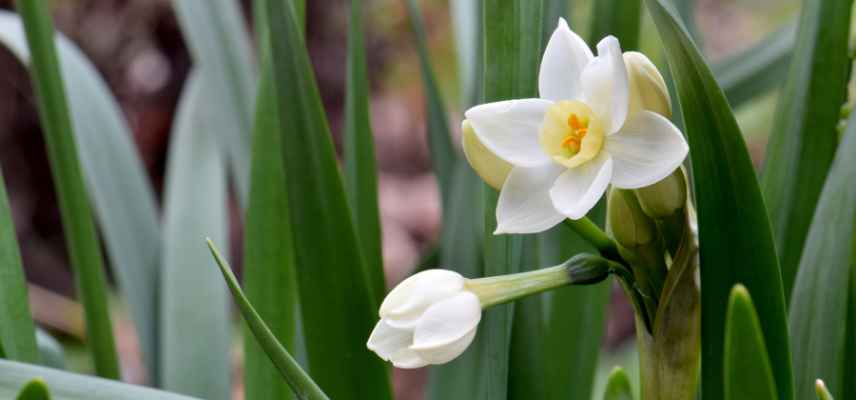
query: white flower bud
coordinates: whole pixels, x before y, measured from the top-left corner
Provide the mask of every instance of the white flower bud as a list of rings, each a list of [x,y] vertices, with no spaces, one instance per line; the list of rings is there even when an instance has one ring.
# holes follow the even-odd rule
[[[383,359],[391,362],[398,368],[417,368],[430,364],[440,364],[448,362],[460,355],[467,348],[474,338],[478,324],[481,318],[481,305],[478,297],[465,289],[465,279],[453,271],[436,269],[424,271],[408,278],[391,291],[379,309],[381,318],[368,340],[367,347]]]
[[[664,79],[654,64],[642,53],[629,51],[622,55],[627,69],[630,98],[629,111],[631,115],[644,110],[655,112],[667,118],[671,118],[671,102],[669,93]]]

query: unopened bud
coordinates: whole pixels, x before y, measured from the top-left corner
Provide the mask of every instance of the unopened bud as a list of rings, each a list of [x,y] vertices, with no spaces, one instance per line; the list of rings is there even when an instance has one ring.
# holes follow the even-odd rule
[[[628,76],[630,104],[629,109],[630,114],[645,110],[657,113],[667,118],[671,118],[671,101],[665,81],[655,65],[644,54],[630,51],[623,54]]]
[[[565,262],[571,282],[577,285],[585,285],[599,283],[608,277],[611,271],[610,262],[602,257],[596,255],[584,253],[580,253]]]
[[[485,182],[496,190],[500,190],[512,168],[512,165],[496,155],[483,144],[476,134],[469,121],[464,120],[462,124],[462,145],[465,156],[471,166],[475,171]]]
[[[618,189],[613,187],[609,192],[607,218],[609,228],[615,240],[623,247],[632,249],[649,244],[655,240],[657,234],[655,222],[643,212],[636,198],[631,190]]]
[[[684,209],[687,199],[687,185],[685,176],[682,168],[678,168],[672,174],[660,181],[652,185],[635,190],[640,207],[645,214],[654,219],[663,219],[673,215],[680,210]]]

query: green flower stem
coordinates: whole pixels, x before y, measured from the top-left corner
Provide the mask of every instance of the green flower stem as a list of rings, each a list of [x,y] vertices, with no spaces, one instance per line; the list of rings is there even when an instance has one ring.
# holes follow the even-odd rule
[[[593,222],[588,217],[584,217],[578,220],[566,219],[565,224],[594,246],[603,256],[611,260],[623,263],[623,259],[619,254],[616,243],[602,230]]]
[[[479,298],[483,309],[484,308],[516,300],[527,296],[570,284],[591,284],[599,282],[606,278],[609,274],[624,269],[621,265],[601,257],[590,254],[579,254],[562,264],[551,267],[520,273],[468,280],[465,284],[466,289],[476,294]]]

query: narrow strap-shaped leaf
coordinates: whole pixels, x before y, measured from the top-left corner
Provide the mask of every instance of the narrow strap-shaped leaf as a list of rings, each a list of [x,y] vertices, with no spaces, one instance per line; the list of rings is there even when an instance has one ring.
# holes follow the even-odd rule
[[[164,201],[164,246],[161,288],[161,384],[165,389],[210,399],[226,399],[230,397],[230,369],[229,356],[231,329],[226,288],[219,277],[210,273],[210,257],[200,238],[208,236],[224,242],[227,238],[226,183],[225,163],[218,144],[217,119],[210,116],[218,110],[209,106],[209,101],[218,101],[209,90],[203,75],[192,73],[181,99],[172,131],[172,141],[168,154]]]
[[[0,360],[0,398],[9,399],[15,398],[15,396],[23,386],[36,379],[42,380],[50,390],[53,400],[199,400],[199,399],[138,386],[126,384],[110,380],[81,375],[53,369],[15,362]]]
[[[542,50],[543,0],[488,0],[483,2],[482,21],[484,54],[483,101],[488,102],[537,96],[537,73]],[[486,389],[481,393],[489,399],[506,399],[508,394],[509,352],[514,304],[505,304],[485,311],[482,322],[486,343],[483,356],[482,383]],[[499,195],[491,188],[484,184],[484,275],[491,276],[518,272],[520,268],[522,239],[518,236],[493,234],[496,227],[496,202]]]
[[[347,81],[344,136],[345,146],[344,164],[345,187],[354,216],[354,220],[364,260],[365,271],[375,302],[379,303],[385,293],[385,285],[382,253],[380,220],[378,204],[377,170],[368,103],[369,91],[362,23],[363,8],[361,0],[352,0],[348,37]]]
[[[779,399],[759,321],[749,293],[743,285],[736,285],[730,295],[727,317],[725,343],[725,361],[724,365],[725,377],[725,400],[775,400]]]
[[[280,119],[279,131],[282,139],[283,157],[291,222],[292,226],[301,306],[310,373],[324,391],[337,400],[356,399],[387,399],[391,396],[386,367],[382,360],[368,350],[365,345],[376,319],[377,305],[372,301],[370,286],[362,264],[362,259],[327,124],[301,31],[292,7],[282,1],[267,1],[267,11],[273,69],[272,82],[261,83],[274,86]]]
[[[23,270],[15,228],[9,207],[4,181],[0,176],[0,346],[3,358],[22,362],[37,363],[40,358],[36,343],[36,336],[33,320],[29,309],[27,285]]]
[[[840,109],[846,98],[851,60],[848,51],[850,16],[853,0],[804,0],[800,19],[796,45],[786,86],[782,94],[767,150],[762,183],[765,199],[768,204],[782,270],[783,286],[788,300],[796,276],[805,240],[824,181],[833,159],[838,142],[837,124],[840,118]]]
[[[790,307],[789,326],[792,339],[797,398],[811,398],[814,391],[814,380],[819,378],[825,381],[836,397],[846,398],[844,388],[853,378],[854,365],[846,365],[847,359],[853,360],[853,354],[848,354],[848,336],[856,335],[848,321],[849,309],[853,307],[851,296],[851,275],[856,266],[856,190],[856,157],[856,115],[848,120],[848,127],[826,180],[809,230],[796,279]]]
[[[543,11],[543,39],[545,44],[556,28],[558,19],[561,18],[570,19],[570,5],[569,1],[563,0],[544,0]]]
[[[244,294],[230,267],[209,238],[207,244],[222,274],[243,317],[259,344],[280,372],[283,378],[287,381],[297,398],[319,400],[329,399],[326,395],[288,352],[278,340],[276,336],[265,323]]]
[[[221,100],[209,105],[216,108],[220,121],[221,146],[225,151],[236,183],[238,196],[242,205],[246,206],[249,189],[250,167],[250,134],[253,124],[253,114],[256,90],[248,33],[244,25],[238,0],[182,0],[174,3],[179,24],[191,50],[198,73],[205,77],[210,95]]]
[[[51,398],[49,391],[44,381],[40,378],[36,378],[24,385],[24,386],[18,394],[15,400],[50,400]]]
[[[796,36],[796,23],[790,23],[772,33],[753,46],[713,65],[713,70],[719,84],[733,108],[737,108],[745,102],[765,93],[770,89],[780,86],[788,72]]]
[[[793,398],[793,381],[782,284],[770,225],[752,165],[738,125],[725,98],[700,54],[679,22],[674,10],[663,4],[664,0],[645,0],[648,8],[659,31],[676,85],[690,147],[698,211],[700,251],[702,311],[702,382],[703,398],[720,400],[723,396],[723,350],[726,309],[724,301],[734,284],[741,283],[754,295],[765,342],[769,350],[778,393],[785,399]]]
[[[467,163],[457,163],[451,191],[451,209],[444,213],[444,223],[441,238],[440,263],[428,266],[434,268],[440,265],[454,270],[469,278],[479,277],[483,275],[481,233],[483,221],[481,193],[481,180]],[[463,354],[449,363],[432,367],[427,399],[440,400],[458,397],[471,399],[484,397],[479,395],[480,375],[483,349],[486,343],[485,336],[485,329],[479,329],[473,342]]]
[[[815,383],[815,387],[818,400],[835,400],[831,394],[825,384],[821,379],[817,379]]]
[[[600,0],[592,3],[593,9],[589,40],[592,46],[608,35],[613,35],[619,39],[622,51],[636,50],[639,46],[640,24],[641,0]]]
[[[427,36],[423,19],[416,0],[406,0],[407,11],[414,33],[415,42],[419,59],[426,104],[428,125],[427,130],[432,164],[442,196],[444,208],[447,206],[451,195],[449,191],[452,186],[454,167],[459,158],[458,154],[451,141],[451,136],[448,125],[448,118],[432,68],[427,48]]]
[[[546,360],[553,352],[544,339],[548,332],[545,319],[546,295],[534,295],[515,301],[510,346],[508,388],[508,399],[542,399],[547,398],[545,380]],[[549,265],[540,261],[540,237],[535,235],[523,236],[521,271],[531,271],[537,269],[542,265]]]
[[[456,51],[461,95],[461,103],[465,106],[471,106],[480,95],[480,78],[481,68],[479,64],[480,56],[479,51],[481,47],[480,39],[481,5],[476,1],[454,1],[449,4]]]
[[[604,393],[603,400],[634,400],[631,384],[629,378],[624,370],[620,367],[615,367],[610,373],[607,382],[606,388]]]
[[[158,292],[157,288],[160,248],[160,222],[154,194],[143,164],[133,142],[133,136],[114,97],[94,66],[74,44],[61,34],[56,33],[56,42],[62,75],[68,78],[63,80],[69,104],[80,161],[94,207],[95,216],[103,233],[102,237],[120,290],[126,298],[139,340],[145,363],[151,380],[156,378]],[[19,17],[11,12],[0,11],[0,40],[25,64],[31,61]]]
[[[592,397],[594,380],[597,368],[601,343],[606,330],[606,309],[609,302],[610,282],[605,282],[600,284],[588,286],[573,286],[561,288],[551,291],[547,297],[547,324],[545,340],[548,351],[545,371],[547,398],[566,399],[588,399]],[[562,262],[579,253],[596,251],[589,243],[572,230],[564,226],[560,226],[540,235],[540,256],[542,265],[553,265]],[[598,205],[590,216],[595,220],[603,220],[604,207]]]
[[[48,10],[48,2],[36,0],[21,0],[16,3],[22,18],[31,58],[30,70],[38,102],[40,115],[61,213],[66,240],[86,318],[88,343],[92,351],[97,375],[118,380],[120,374],[109,311],[107,286],[99,244],[78,157],[68,105],[54,40],[54,29]]]
[[[282,164],[282,152],[281,139],[277,128],[279,123],[273,87],[268,85],[259,88],[252,148],[250,194],[245,226],[244,253],[244,280],[247,296],[256,306],[259,315],[264,319],[279,342],[287,348],[295,349],[296,322],[299,316],[299,308],[296,283],[296,271],[292,238],[292,227],[289,220],[285,176]],[[246,330],[244,340],[245,361],[244,370],[245,397],[249,399],[291,399],[292,392],[258,343],[250,338],[251,332]],[[265,58],[262,62],[263,81],[269,82],[271,72],[269,59]]]

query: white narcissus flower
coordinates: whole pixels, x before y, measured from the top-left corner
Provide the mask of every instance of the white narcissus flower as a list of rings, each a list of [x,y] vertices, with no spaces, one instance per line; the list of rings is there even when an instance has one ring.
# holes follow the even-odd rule
[[[392,362],[394,366],[401,368],[418,368],[430,364],[442,364],[450,361],[462,353],[474,339],[481,316],[482,307],[478,296],[465,288],[466,279],[459,274],[448,270],[435,269],[423,271],[404,280],[387,295],[380,308],[381,319],[377,324],[368,340],[367,347],[385,360]]]
[[[617,39],[610,35],[598,43],[596,58],[581,38],[570,30],[565,20],[561,18],[559,24],[548,43],[540,66],[539,91],[541,98],[503,101],[476,106],[466,111],[466,117],[480,143],[492,153],[512,166],[503,183],[497,207],[497,233],[531,233],[547,230],[566,218],[581,219],[596,204],[610,184],[623,189],[635,189],[653,184],[669,175],[682,163],[688,152],[688,146],[681,133],[668,119],[652,111],[666,112],[669,95],[660,93],[641,93],[637,91],[661,90],[658,74],[641,54],[623,56]],[[628,65],[642,79],[629,82]],[[658,102],[660,106],[644,107]]]

